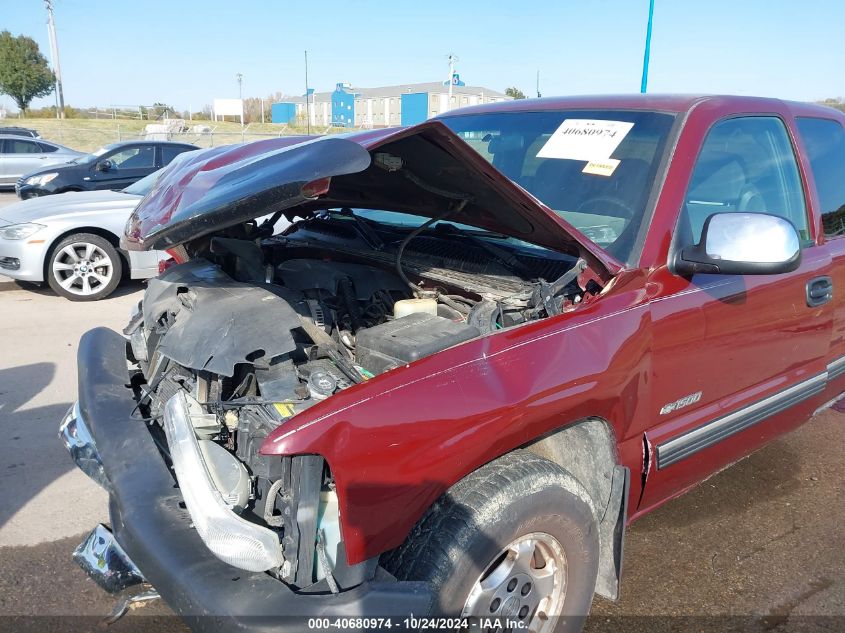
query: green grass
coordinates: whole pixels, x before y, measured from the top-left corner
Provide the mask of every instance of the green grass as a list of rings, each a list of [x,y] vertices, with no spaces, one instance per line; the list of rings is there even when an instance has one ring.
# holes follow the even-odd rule
[[[21,119],[5,119],[1,125],[26,127],[36,129],[43,138],[79,151],[90,152],[106,144],[122,140],[141,139],[146,125],[157,121],[118,119],[71,119],[23,118]],[[268,123],[257,123],[244,126],[243,133],[239,122],[185,121],[187,125],[208,125],[213,131],[211,135],[185,134],[173,135],[172,140],[192,143],[201,147],[206,147],[253,141],[282,135],[305,134],[307,129]],[[336,133],[350,130],[342,128],[312,128],[312,133]]]

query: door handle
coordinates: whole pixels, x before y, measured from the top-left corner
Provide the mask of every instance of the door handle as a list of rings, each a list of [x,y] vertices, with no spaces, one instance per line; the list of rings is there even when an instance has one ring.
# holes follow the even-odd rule
[[[806,285],[806,303],[808,307],[817,307],[831,300],[833,295],[833,285],[831,277],[827,276],[821,276],[808,281]]]

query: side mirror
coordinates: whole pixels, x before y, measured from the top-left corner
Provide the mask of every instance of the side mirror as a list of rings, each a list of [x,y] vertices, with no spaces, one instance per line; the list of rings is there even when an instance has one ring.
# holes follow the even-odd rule
[[[96,167],[97,171],[106,172],[113,168],[113,164],[111,160],[107,159],[99,162]]]
[[[798,234],[794,226],[786,219],[765,213],[716,213],[706,218],[699,243],[676,252],[671,265],[673,273],[684,276],[700,273],[741,275],[758,274],[781,274],[796,270],[802,261]]]

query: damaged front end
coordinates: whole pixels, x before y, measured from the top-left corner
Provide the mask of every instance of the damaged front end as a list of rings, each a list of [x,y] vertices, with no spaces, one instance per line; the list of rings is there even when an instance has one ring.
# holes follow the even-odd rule
[[[426,611],[429,595],[415,583],[397,583],[378,565],[379,557],[347,556],[348,534],[332,466],[323,456],[263,450],[269,437],[312,406],[329,416],[335,395],[357,389],[362,401],[377,391],[382,377],[456,346],[574,310],[595,300],[607,288],[616,264],[593,245],[566,232],[568,225],[477,157],[441,124],[428,124],[417,129],[355,143],[342,139],[216,150],[180,164],[162,178],[129,221],[125,245],[131,248],[172,248],[181,261],[150,283],[122,338],[101,332],[84,339],[80,352],[80,405],[61,433],[78,464],[112,494],[112,524],[125,555],[178,611],[199,603],[212,612],[222,599],[229,612],[268,613],[255,596],[235,606],[230,585],[208,574],[229,575],[242,594],[258,586],[283,598],[340,594],[350,603],[370,600],[376,613]],[[272,229],[285,217],[295,222],[280,234]],[[154,492],[148,500],[133,473]]]
[[[185,460],[167,444],[167,432],[155,421],[139,419],[137,378],[127,372],[128,343],[124,337],[103,327],[87,332],[79,343],[78,364],[80,378],[79,401],[74,411],[74,429],[84,429],[96,449],[86,456],[96,455],[109,492],[110,527],[100,526],[80,545],[74,558],[104,589],[117,591],[141,581],[153,587],[120,602],[110,618],[111,622],[139,601],[147,601],[159,595],[196,631],[287,631],[302,618],[331,612],[335,616],[361,614],[361,610],[388,615],[426,612],[431,597],[423,583],[398,582],[379,571],[348,585],[327,603],[325,595],[332,592],[327,583],[309,580],[305,592],[279,579],[284,563],[265,572],[246,571],[221,560],[220,553],[238,564],[261,559],[245,549],[226,538],[226,532],[235,522],[252,534],[263,534],[261,521],[252,519],[246,510],[238,511],[237,479],[225,468],[233,462],[214,457],[214,449],[201,455],[205,472],[191,471],[191,457]],[[194,444],[185,427],[184,413],[173,409],[174,438]],[[283,493],[303,493],[307,499],[315,498],[300,485],[299,467],[292,464],[292,487]],[[206,530],[202,535],[187,505],[188,499],[204,503],[199,518]],[[278,544],[270,543],[266,550],[276,562],[282,546],[282,529],[274,528]],[[207,500],[210,477],[214,481],[213,500]],[[295,511],[300,526],[308,518]],[[175,399],[173,404],[191,401],[185,396]],[[202,446],[201,434],[193,433],[196,443]],[[217,549],[213,553],[202,536]],[[189,406],[188,419],[194,415]]]

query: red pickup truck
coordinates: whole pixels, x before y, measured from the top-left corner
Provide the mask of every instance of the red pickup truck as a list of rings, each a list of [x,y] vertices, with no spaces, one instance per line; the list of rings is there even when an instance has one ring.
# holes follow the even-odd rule
[[[151,282],[123,334],[99,328],[84,335],[79,350],[79,401],[62,422],[61,435],[77,464],[110,492],[111,529],[98,525],[74,558],[107,590],[145,581],[153,587],[138,599],[161,596],[197,630],[283,630],[328,625],[327,617],[351,616],[403,627],[469,625],[549,631],[578,630],[595,594],[618,597],[625,525],[808,419],[845,391],[845,297],[833,289],[845,287],[845,116],[831,109],[769,98],[636,96],[520,100],[459,110],[417,126],[319,138],[291,137],[198,152],[167,171],[128,222],[123,247],[169,249],[177,263]]]

